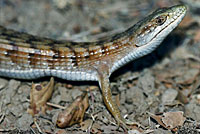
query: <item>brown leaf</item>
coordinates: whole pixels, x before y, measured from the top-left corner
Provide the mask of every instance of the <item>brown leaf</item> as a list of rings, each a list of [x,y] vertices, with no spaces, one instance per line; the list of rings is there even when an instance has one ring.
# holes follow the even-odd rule
[[[165,124],[163,123],[161,119],[162,119],[162,115],[156,115],[149,113],[151,118],[152,118],[159,124],[163,127],[166,128]]]
[[[182,111],[179,111],[175,112],[168,112],[163,114],[164,117],[162,117],[162,121],[166,126],[168,129],[172,129],[179,126],[182,126],[184,122],[186,119],[183,115],[183,112]]]
[[[59,113],[57,120],[57,126],[62,128],[72,126],[73,124],[80,123],[82,122],[84,115],[85,112],[89,105],[88,98],[88,96],[86,92],[85,92],[80,96],[78,96],[74,102],[67,108],[63,111],[64,112]]]
[[[86,120],[80,123],[80,127],[81,125],[80,130],[90,133],[89,132],[97,134],[100,133],[98,134],[102,133],[100,129],[101,129],[101,126],[98,124],[93,122],[93,120],[90,119]]]
[[[101,126],[99,124],[95,123],[94,123],[90,131],[92,132],[90,133],[98,134],[102,133],[100,130]]]
[[[91,125],[93,121],[91,119],[87,119],[89,120],[86,120],[80,123],[80,127],[81,125],[80,130],[85,131],[89,130],[88,129]]]
[[[48,84],[42,83],[44,84],[36,84],[32,83],[32,86],[30,94],[30,105],[27,111],[33,116],[36,114],[37,114],[41,111],[43,113],[45,113],[47,108],[46,104],[48,100],[52,95],[54,83],[54,81],[53,76]]]
[[[161,125],[163,127],[167,129],[175,131],[174,130],[176,129],[173,129],[179,126],[182,126],[184,122],[187,119],[183,116],[183,112],[182,111],[178,111],[176,112],[168,112],[164,113],[161,115],[156,115],[150,114],[151,118],[152,118],[157,121],[157,123]]]

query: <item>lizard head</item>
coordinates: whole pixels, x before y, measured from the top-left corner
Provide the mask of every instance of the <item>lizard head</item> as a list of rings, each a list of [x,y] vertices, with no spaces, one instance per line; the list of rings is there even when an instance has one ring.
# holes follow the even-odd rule
[[[179,24],[185,15],[187,9],[185,5],[178,5],[168,8],[162,8],[157,10],[143,20],[137,23],[133,28],[136,34],[134,34],[134,44],[138,47],[139,47],[152,44],[153,42],[154,46],[155,46],[159,45],[164,38]]]
[[[124,32],[113,37],[112,39],[115,40],[122,37],[120,41],[121,44],[128,44],[128,49],[126,49],[125,53],[118,56],[122,56],[120,60],[117,60],[111,70],[111,72],[123,65],[134,59],[136,59],[145,55],[153,51],[163,40],[181,21],[185,15],[186,13],[186,6],[182,5],[177,5],[172,7],[166,8],[162,8],[157,10],[151,14],[147,17],[137,23]],[[125,41],[121,41],[123,39]]]

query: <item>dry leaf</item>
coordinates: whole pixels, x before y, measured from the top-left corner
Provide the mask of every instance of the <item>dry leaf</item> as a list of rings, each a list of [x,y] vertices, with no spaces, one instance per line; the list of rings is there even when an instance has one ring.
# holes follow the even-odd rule
[[[89,130],[88,129],[91,125],[93,121],[91,119],[87,119],[89,120],[86,120],[80,123],[80,127],[81,125],[80,130],[85,131]]]
[[[162,119],[162,115],[156,115],[149,113],[151,118],[153,118],[157,123],[165,128],[166,128],[165,124],[163,123],[161,119]]]
[[[102,133],[103,132],[99,129],[101,128],[100,124],[94,123],[90,131],[91,133],[98,134]]]
[[[85,112],[89,105],[88,98],[88,96],[86,92],[85,92],[80,96],[78,96],[74,102],[66,109],[63,112],[59,113],[57,120],[57,126],[62,128],[72,126],[73,124],[80,123],[82,122]]]
[[[175,112],[168,112],[164,113],[161,115],[156,115],[150,114],[151,118],[152,118],[157,121],[157,123],[161,125],[163,127],[167,129],[172,130],[174,131],[176,127],[182,126],[184,122],[187,119],[183,116],[183,112],[182,111],[179,111]]]
[[[27,111],[33,116],[36,114],[37,114],[41,111],[43,113],[45,113],[47,108],[46,104],[48,99],[52,96],[53,89],[54,83],[54,81],[53,76],[48,84],[42,83],[44,84],[36,84],[32,83],[32,86],[30,94],[30,105]]]
[[[184,122],[186,119],[183,115],[183,112],[182,111],[179,111],[175,112],[168,112],[163,114],[164,117],[162,117],[162,121],[166,126],[168,129],[172,129],[179,126],[182,126]]]
[[[128,134],[143,134],[144,133],[143,129],[140,128],[140,124],[134,123],[136,124],[133,124],[129,127],[131,128],[128,132]]]

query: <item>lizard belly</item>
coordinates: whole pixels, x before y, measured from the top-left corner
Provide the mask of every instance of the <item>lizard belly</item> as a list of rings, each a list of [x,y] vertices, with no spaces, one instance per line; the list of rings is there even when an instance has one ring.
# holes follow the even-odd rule
[[[67,80],[84,81],[97,81],[97,75],[95,71],[87,70],[89,71],[81,70],[72,71],[70,70],[65,70],[47,69],[36,69],[24,70],[20,70],[10,69],[0,68],[0,76],[8,77],[12,78],[25,79],[34,79],[47,76],[52,76]]]

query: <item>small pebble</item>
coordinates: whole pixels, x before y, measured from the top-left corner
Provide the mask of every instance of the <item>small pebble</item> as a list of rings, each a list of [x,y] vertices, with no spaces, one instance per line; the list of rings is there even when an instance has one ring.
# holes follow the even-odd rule
[[[178,94],[177,90],[173,89],[169,89],[165,91],[162,96],[162,102],[165,103],[169,103],[175,100]]]
[[[30,126],[33,122],[33,119],[31,115],[27,113],[24,113],[17,121],[17,126],[19,130],[24,130],[22,131],[30,130]]]
[[[4,79],[0,78],[0,91],[2,89],[7,85],[8,81]]]

